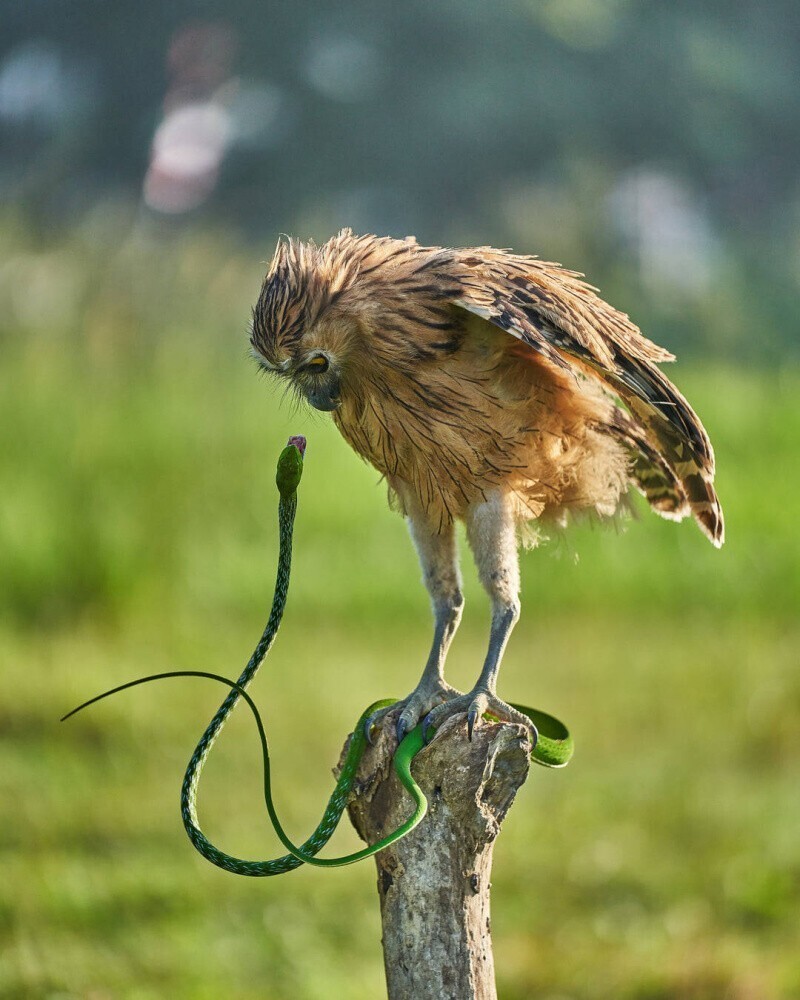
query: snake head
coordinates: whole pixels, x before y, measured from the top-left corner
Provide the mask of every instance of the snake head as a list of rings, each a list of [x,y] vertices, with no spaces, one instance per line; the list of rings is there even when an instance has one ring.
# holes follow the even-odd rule
[[[293,436],[281,453],[278,461],[276,477],[276,483],[282,499],[287,499],[296,491],[302,475],[303,465],[303,458],[306,446],[306,439],[301,436]]]
[[[301,457],[304,457],[307,444],[306,438],[301,435],[290,436],[287,445],[294,445],[300,452]]]

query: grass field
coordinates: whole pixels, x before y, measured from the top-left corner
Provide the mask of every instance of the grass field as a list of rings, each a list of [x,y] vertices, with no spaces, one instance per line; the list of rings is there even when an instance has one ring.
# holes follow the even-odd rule
[[[237,339],[227,344],[179,335],[98,355],[57,340],[10,338],[3,345],[0,643],[4,681],[0,702],[0,783],[5,812],[0,829],[0,996],[11,998],[373,1000],[384,991],[373,867],[299,871],[278,880],[246,880],[220,872],[195,855],[182,831],[176,800],[185,762],[222,693],[204,682],[173,681],[127,693],[62,726],[57,717],[87,696],[146,672],[192,666],[236,675],[260,631],[271,594],[276,553],[274,459],[289,433],[306,433],[310,441],[301,496],[293,588],[282,636],[254,689],[272,738],[279,806],[298,839],[314,825],[330,784],[330,768],[358,712],[375,697],[405,694],[415,682],[430,641],[427,602],[402,520],[388,511],[376,475],[357,460],[324,419],[279,408],[268,384],[258,380]],[[707,367],[674,370],[715,441],[729,543],[717,553],[691,524],[675,526],[645,513],[620,533],[583,526],[524,557],[523,615],[501,671],[501,693],[560,715],[575,731],[577,756],[565,772],[535,771],[509,817],[495,854],[493,926],[500,995],[508,1000],[775,1000],[800,996],[800,642],[797,514],[800,371],[758,372]],[[281,854],[262,813],[256,737],[245,715],[233,719],[209,766],[199,805],[207,831],[224,849],[248,858]],[[486,637],[488,606],[467,564],[467,613],[450,658],[449,678],[466,687],[477,673]],[[355,844],[352,832],[342,831],[332,848]]]

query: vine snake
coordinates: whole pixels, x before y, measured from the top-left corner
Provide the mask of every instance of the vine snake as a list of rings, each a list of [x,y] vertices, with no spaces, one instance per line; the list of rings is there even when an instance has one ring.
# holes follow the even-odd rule
[[[398,828],[374,844],[339,858],[317,858],[317,853],[325,846],[335,830],[349,799],[359,764],[367,744],[364,723],[374,712],[394,704],[394,699],[385,699],[368,706],[356,723],[336,785],[317,828],[302,845],[295,845],[285,833],[276,811],[271,792],[271,771],[267,737],[258,709],[246,689],[273,644],[282,619],[289,587],[294,522],[297,506],[297,489],[302,475],[306,438],[292,437],[279,457],[276,478],[279,495],[279,558],[273,601],[268,621],[251,657],[237,681],[207,671],[168,671],[127,682],[92,698],[65,715],[63,721],[85,708],[115,693],[152,681],[175,677],[202,677],[227,685],[231,690],[205,730],[189,762],[181,787],[181,815],[189,839],[200,854],[215,865],[234,874],[261,877],[283,874],[305,863],[325,867],[337,867],[353,863],[375,854],[406,835],[418,825],[427,812],[427,801],[411,772],[412,760],[425,745],[420,724],[403,739],[394,756],[395,772],[415,803],[412,813]],[[269,817],[278,837],[288,853],[282,857],[261,861],[239,859],[220,850],[206,838],[199,826],[196,808],[196,796],[201,773],[212,747],[227,719],[240,698],[246,702],[254,717],[262,748],[264,798]],[[564,725],[551,715],[515,703],[515,707],[529,716],[539,734],[531,756],[537,763],[550,767],[561,767],[567,764],[573,753],[572,738]]]

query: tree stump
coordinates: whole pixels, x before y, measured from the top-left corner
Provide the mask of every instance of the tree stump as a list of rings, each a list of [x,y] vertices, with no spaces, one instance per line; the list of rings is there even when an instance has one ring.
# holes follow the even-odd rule
[[[502,822],[529,770],[531,745],[527,731],[520,725],[481,722],[476,726],[472,742],[467,741],[464,715],[445,721],[432,743],[417,755],[411,769],[429,801],[429,812],[415,831],[376,855],[383,936],[383,949],[389,1000],[495,1000],[496,994],[490,926],[490,881],[493,846]],[[362,840],[370,844],[402,824],[413,805],[394,773],[392,760],[396,745],[394,731],[395,715],[387,716],[374,746],[364,754],[348,813]]]

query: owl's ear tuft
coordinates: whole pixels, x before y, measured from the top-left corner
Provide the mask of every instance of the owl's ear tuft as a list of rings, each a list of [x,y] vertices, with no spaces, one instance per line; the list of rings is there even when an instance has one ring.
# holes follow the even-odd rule
[[[268,276],[276,273],[277,271],[286,267],[288,259],[289,242],[282,234],[279,238],[275,248],[268,272]]]

